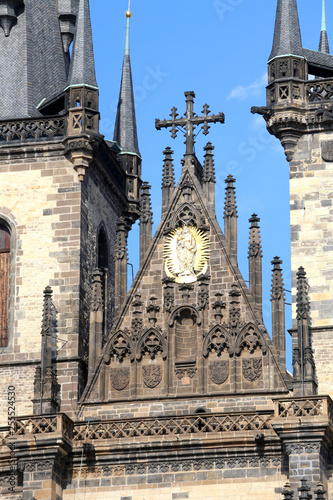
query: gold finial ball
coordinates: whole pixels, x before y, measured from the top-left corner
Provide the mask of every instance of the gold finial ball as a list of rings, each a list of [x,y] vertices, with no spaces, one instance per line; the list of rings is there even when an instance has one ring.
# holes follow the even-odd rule
[[[129,10],[127,11],[126,12],[126,16],[127,18],[131,18],[132,14],[130,10]]]

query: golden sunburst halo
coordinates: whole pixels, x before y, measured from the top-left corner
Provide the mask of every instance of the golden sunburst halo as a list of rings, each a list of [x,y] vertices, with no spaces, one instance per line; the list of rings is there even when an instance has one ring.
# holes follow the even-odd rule
[[[185,225],[175,228],[165,239],[164,249],[165,271],[168,277],[174,278],[177,283],[191,283],[196,281],[200,275],[204,275],[207,270],[210,251],[210,244],[208,236],[204,231],[200,230],[194,226],[189,226]]]

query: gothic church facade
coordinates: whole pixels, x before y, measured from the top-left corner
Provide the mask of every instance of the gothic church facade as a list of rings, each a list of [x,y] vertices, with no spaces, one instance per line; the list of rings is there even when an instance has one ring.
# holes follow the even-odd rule
[[[333,351],[332,328],[332,284],[333,248],[330,244],[332,210],[333,114],[332,105],[333,62],[323,21],[319,51],[303,49],[296,0],[278,0],[266,104],[251,111],[263,115],[269,132],[281,141],[290,164],[293,294],[293,376],[286,370],[285,301],[281,259],[272,259],[272,331],[269,335],[262,316],[262,258],[259,219],[255,213],[250,219],[249,284],[244,281],[237,264],[237,212],[235,178],[226,177],[224,227],[216,219],[214,146],[208,141],[201,159],[194,152],[195,127],[207,134],[210,123],[224,122],[224,113],[212,114],[206,104],[202,116],[195,114],[195,92],[185,92],[186,112],[180,119],[174,109],[169,120],[156,121],[156,129],[171,128],[173,135],[182,128],[187,141],[180,178],[176,182],[171,148],[165,148],[162,178],[162,217],[153,238],[150,184],[141,181],[141,162],[136,123],[129,46],[129,28],[131,13],[127,12],[126,42],[114,139],[106,140],[99,132],[99,110],[88,0],[5,0],[0,7],[1,81],[8,81],[0,96],[0,172],[2,183],[0,198],[0,380],[1,416],[0,437],[0,497],[18,500],[77,500],[212,499],[333,499],[333,418],[331,357]],[[140,220],[140,269],[127,293],[127,236],[136,220]],[[37,26],[46,19],[50,30],[47,36]],[[10,73],[13,56],[23,71]]]

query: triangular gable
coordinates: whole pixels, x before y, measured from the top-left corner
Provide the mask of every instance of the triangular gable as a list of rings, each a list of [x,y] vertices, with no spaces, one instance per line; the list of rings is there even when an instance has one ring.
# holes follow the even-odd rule
[[[182,175],[170,201],[169,209],[162,218],[150,247],[128,294],[117,324],[104,349],[104,359],[97,370],[104,374],[95,375],[95,390],[91,387],[87,392],[90,396],[98,394],[97,386],[104,385],[103,395],[106,400],[133,397],[174,396],[188,394],[287,391],[286,377],[279,367],[276,349],[255,306],[255,302],[244,281],[239,270],[228,254],[228,244],[216,219],[214,210],[209,207],[200,181],[191,168],[183,167]],[[123,356],[117,355],[114,343],[116,332],[125,332],[130,341],[132,351]],[[151,345],[142,351],[142,338],[147,338]],[[165,266],[168,259],[180,260],[173,265]],[[197,254],[200,250],[207,262],[203,264]],[[149,337],[148,330],[157,332]]]

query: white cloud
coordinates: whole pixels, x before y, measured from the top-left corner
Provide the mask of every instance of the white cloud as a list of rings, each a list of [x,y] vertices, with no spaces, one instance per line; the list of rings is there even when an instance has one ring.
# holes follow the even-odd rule
[[[248,86],[245,87],[241,85],[238,86],[233,89],[228,96],[227,100],[234,99],[239,99],[243,100],[250,96],[257,95],[267,84],[267,72],[264,72],[261,77],[257,79],[252,83]]]
[[[251,125],[251,128],[255,130],[261,129],[265,127],[266,127],[266,123],[264,119],[261,115],[255,115],[253,118]]]

